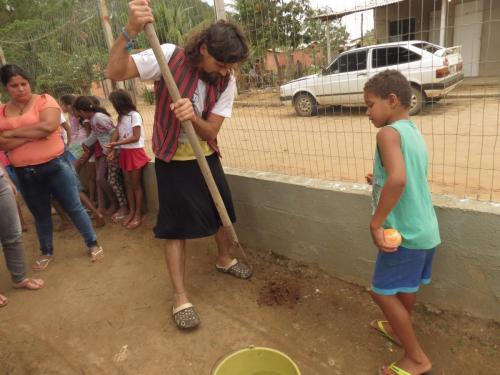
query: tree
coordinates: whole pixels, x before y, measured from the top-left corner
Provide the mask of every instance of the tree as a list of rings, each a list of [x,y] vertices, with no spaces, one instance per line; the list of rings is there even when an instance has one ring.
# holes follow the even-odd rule
[[[308,19],[306,25],[308,32],[313,40],[317,42],[323,47],[324,51],[322,55],[324,56],[324,60],[320,65],[326,65],[330,63],[330,61],[326,61],[327,51],[327,32],[329,32],[330,44],[331,50],[338,51],[346,42],[349,38],[349,34],[345,26],[341,24],[340,19],[338,19],[331,21],[322,21],[313,17],[316,16],[333,13],[330,7],[325,7],[314,11],[313,16]]]
[[[250,41],[252,53],[255,58],[264,58],[268,49],[272,51],[278,71],[278,80],[280,84],[283,80],[284,74],[282,66],[278,60],[278,51],[286,52],[288,57],[287,65],[291,75],[294,65],[292,59],[292,53],[297,50],[300,46],[307,45],[314,41],[326,47],[326,24],[312,17],[319,14],[330,13],[331,9],[325,8],[315,11],[310,5],[309,0],[235,0],[233,8],[233,16],[244,28]],[[348,39],[349,35],[344,27],[338,21],[329,27],[332,48],[336,49]],[[323,61],[314,65],[324,65]],[[314,54],[313,59],[317,58]]]
[[[312,40],[304,27],[304,23],[309,14],[313,14],[308,0],[236,0],[233,7],[234,11],[234,17],[244,28],[251,44],[254,57],[261,58],[265,56],[268,49],[272,50],[278,71],[278,79],[281,83],[284,75],[282,67],[279,63],[277,55],[278,50],[282,50],[288,53],[289,56],[299,46]]]
[[[103,80],[107,62],[108,52],[100,19],[96,0],[0,0],[0,42],[8,62],[17,64],[27,69],[34,79],[35,90],[48,92],[56,96],[67,92],[87,94],[93,82]],[[200,0],[165,0],[153,2],[158,32],[160,40],[182,44],[189,31],[209,19],[213,20],[213,12],[211,7]],[[115,36],[120,33],[127,16],[127,2],[120,0],[107,0]],[[145,36],[140,35],[138,47],[148,48]]]

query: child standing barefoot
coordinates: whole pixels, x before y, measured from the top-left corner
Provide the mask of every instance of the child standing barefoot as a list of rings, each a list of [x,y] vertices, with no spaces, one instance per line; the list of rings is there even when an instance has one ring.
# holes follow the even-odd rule
[[[425,143],[421,134],[409,117],[408,111],[411,98],[410,84],[402,74],[394,70],[387,70],[376,75],[367,82],[364,88],[364,97],[367,107],[367,114],[374,126],[380,129],[378,133],[373,173],[367,175],[367,181],[373,184],[373,214],[370,224],[370,228],[373,241],[379,250],[372,281],[371,296],[384,313],[386,320],[373,322],[372,326],[394,341],[400,343],[404,350],[404,355],[396,362],[379,370],[379,374],[388,375],[416,375],[428,373],[432,367],[431,361],[424,352],[417,339],[411,322],[411,313],[416,301],[416,294],[421,284],[428,284],[431,280],[432,264],[436,246],[440,244],[439,229],[427,181],[427,165],[428,157]],[[394,247],[385,242],[384,235],[384,228],[393,228],[398,230],[404,238],[400,247]]]
[[[129,215],[124,219],[123,224],[129,229],[135,229],[142,223],[141,208],[143,196],[142,179],[142,170],[149,160],[144,150],[143,123],[140,114],[136,111],[136,107],[130,95],[125,90],[116,90],[111,93],[109,98],[114,108],[118,114],[118,142],[110,142],[109,146],[115,149],[120,146],[120,166],[123,171],[129,207]]]

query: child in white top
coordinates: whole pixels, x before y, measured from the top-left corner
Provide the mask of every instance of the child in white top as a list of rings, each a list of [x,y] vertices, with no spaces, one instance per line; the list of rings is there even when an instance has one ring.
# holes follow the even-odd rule
[[[118,114],[118,140],[110,143],[106,146],[114,149],[108,157],[112,158],[116,157],[116,152],[119,147],[120,151],[119,158],[121,168],[123,172],[129,207],[129,213],[128,217],[124,219],[123,224],[128,229],[135,229],[142,223],[141,206],[143,198],[142,177],[142,170],[150,160],[144,150],[143,122],[129,93],[124,90],[116,90],[110,94],[109,99]]]

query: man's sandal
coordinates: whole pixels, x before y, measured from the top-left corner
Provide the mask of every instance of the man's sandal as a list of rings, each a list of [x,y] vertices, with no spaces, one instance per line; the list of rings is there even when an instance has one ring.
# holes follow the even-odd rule
[[[388,333],[384,325],[390,323],[386,320],[375,320],[370,323],[371,327],[378,332],[395,344],[401,347],[401,344],[398,339]]]
[[[176,308],[172,307],[172,314],[175,322],[179,329],[189,329],[197,327],[201,323],[198,315],[195,311],[191,303],[186,303],[181,305]]]
[[[251,277],[252,275],[252,270],[246,265],[240,262],[235,258],[225,267],[223,267],[216,264],[216,269],[221,272],[237,277],[235,278],[247,279]]]
[[[51,261],[53,260],[53,256],[51,255],[40,255],[33,265],[32,269],[36,271],[41,271],[46,269]]]
[[[8,303],[8,299],[4,295],[0,294],[0,308],[3,307],[5,307]]]
[[[89,249],[89,253],[91,260],[91,262],[95,262],[101,260],[104,256],[103,248],[100,246],[96,245],[90,248]]]
[[[22,289],[22,288],[30,290],[36,290],[40,289],[44,286],[44,282],[42,279],[38,279],[26,278],[20,282],[16,283],[13,283],[13,288],[18,289]]]

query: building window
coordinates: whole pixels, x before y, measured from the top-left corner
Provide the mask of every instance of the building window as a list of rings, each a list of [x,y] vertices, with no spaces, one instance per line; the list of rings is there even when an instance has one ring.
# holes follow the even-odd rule
[[[402,41],[415,40],[416,39],[415,34],[415,26],[416,22],[415,18],[411,18],[407,19],[402,19],[395,21],[389,21],[389,41],[392,42]]]

